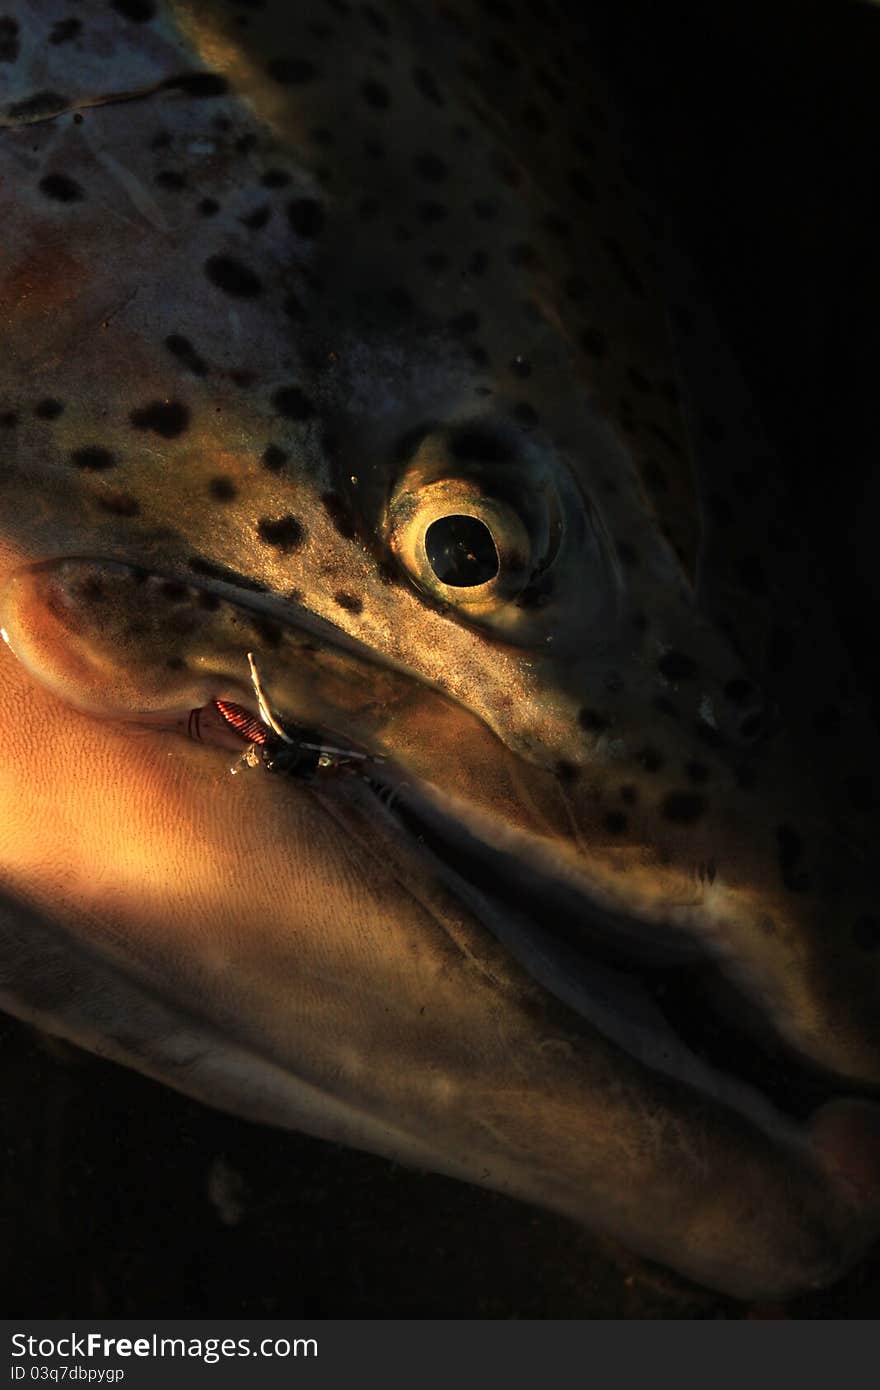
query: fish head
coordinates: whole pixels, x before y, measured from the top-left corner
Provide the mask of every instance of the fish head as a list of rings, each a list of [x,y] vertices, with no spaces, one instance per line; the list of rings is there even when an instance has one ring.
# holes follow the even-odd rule
[[[785,519],[777,482],[697,301],[666,314],[662,233],[641,213],[629,154],[616,134],[587,43],[550,41],[543,9],[364,6],[111,3],[75,27],[43,0],[11,32],[0,134],[4,361],[0,374],[3,786],[2,998],[8,1008],[217,1105],[483,1183],[562,1211],[715,1288],[771,1298],[835,1278],[874,1237],[878,1206],[877,914],[869,854],[870,790],[829,741],[836,719],[850,748],[874,749],[869,725]],[[765,1061],[740,1078],[723,1055],[735,1028],[786,1078],[768,1092]]]

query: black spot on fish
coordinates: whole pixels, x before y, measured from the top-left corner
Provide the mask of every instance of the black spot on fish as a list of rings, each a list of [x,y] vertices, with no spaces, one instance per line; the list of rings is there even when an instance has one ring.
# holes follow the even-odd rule
[[[678,709],[672,701],[665,696],[661,695],[657,695],[653,699],[652,703],[655,709],[666,716],[672,718],[678,718]]]
[[[481,198],[474,201],[472,205],[474,213],[480,220],[487,221],[494,220],[498,213],[499,209],[498,203],[489,199]]]
[[[88,445],[73,451],[70,456],[70,462],[76,467],[83,470],[98,471],[106,471],[116,466],[116,458],[110,451],[100,445]]]
[[[302,197],[294,200],[288,204],[287,213],[290,224],[297,235],[305,239],[313,239],[319,236],[324,226],[324,210],[321,204],[313,198]]]
[[[781,825],[776,828],[780,871],[783,883],[790,891],[797,892],[807,891],[809,885],[808,874],[798,868],[804,854],[804,844],[799,834],[791,826]]]
[[[283,86],[296,86],[303,85],[313,80],[317,75],[317,70],[313,63],[305,59],[286,57],[279,57],[270,61],[266,69],[272,79]]]
[[[600,732],[608,728],[611,722],[607,715],[589,707],[582,707],[578,715],[578,721],[582,729],[591,732]]]
[[[290,175],[284,170],[273,168],[265,171],[260,180],[262,185],[269,189],[276,189],[288,186],[291,180]]]
[[[559,780],[563,785],[571,785],[578,780],[580,773],[579,767],[566,759],[560,759],[556,764],[556,773]]]
[[[214,198],[203,198],[199,204],[199,211],[204,216],[214,216],[220,210],[220,205]]]
[[[83,189],[77,182],[68,176],[56,173],[45,176],[39,181],[39,188],[44,195],[53,200],[66,203],[81,201],[84,197]]]
[[[12,64],[16,62],[20,54],[19,25],[16,19],[6,16],[0,16],[0,63]]]
[[[628,825],[628,821],[627,817],[624,813],[617,811],[611,811],[606,814],[604,818],[604,824],[606,829],[609,833],[617,835],[625,832]]]
[[[438,183],[446,181],[449,175],[449,166],[438,156],[430,152],[426,152],[417,156],[414,162],[414,169],[418,176],[429,182]]]
[[[75,39],[80,33],[82,29],[82,22],[77,18],[71,17],[56,22],[53,26],[49,36],[49,43],[55,46],[61,45]],[[0,32],[2,32],[2,21],[0,21]]]
[[[237,489],[234,483],[230,478],[221,475],[213,478],[209,481],[209,495],[218,502],[231,502],[237,497]]]
[[[248,267],[232,257],[221,255],[216,255],[209,258],[205,264],[206,275],[213,284],[232,297],[243,298],[254,298],[262,292],[262,283],[258,276]]]
[[[206,363],[188,339],[180,334],[171,334],[165,338],[165,345],[169,352],[189,371],[198,376],[206,376],[208,369]]]
[[[175,672],[184,670],[186,664],[183,658],[179,656],[171,656],[166,661],[166,668]]]
[[[38,401],[34,408],[34,415],[39,418],[47,420],[54,420],[60,417],[64,410],[64,403],[54,398],[45,398]]]
[[[188,597],[188,591],[185,585],[179,581],[173,580],[166,580],[162,582],[159,591],[162,597],[169,602],[176,603],[184,602]]]
[[[149,430],[167,439],[178,437],[188,429],[190,418],[189,409],[179,401],[154,401],[130,413],[130,423],[137,430]]]
[[[697,663],[689,656],[675,650],[671,650],[664,653],[657,661],[657,668],[666,679],[674,682],[691,679],[697,674]]]
[[[540,417],[534,407],[528,401],[520,401],[515,403],[512,409],[512,414],[520,424],[527,428],[534,428],[539,422]]]
[[[277,648],[280,644],[282,636],[282,630],[279,625],[264,618],[255,616],[252,620],[252,626],[263,644],[270,648]]]
[[[683,791],[675,791],[666,795],[661,802],[661,813],[667,819],[678,823],[689,824],[699,820],[704,813],[706,808],[706,802],[703,797],[694,793]]]
[[[118,493],[103,494],[97,498],[97,504],[100,509],[111,515],[122,517],[134,517],[140,514],[140,505],[136,499],[125,493],[117,492]]]
[[[277,519],[261,518],[258,523],[257,530],[260,537],[265,543],[278,549],[284,554],[289,554],[296,550],[302,542],[304,531],[301,522],[292,515],[288,514]]]
[[[287,462],[289,457],[288,453],[277,445],[271,444],[266,447],[263,453],[261,461],[264,468],[271,473],[279,473]]]
[[[186,176],[175,170],[163,170],[156,174],[156,183],[167,190],[174,191],[181,191],[187,187],[187,181]]]
[[[216,73],[205,71],[195,71],[177,75],[166,80],[161,84],[163,88],[178,90],[193,98],[202,99],[224,96],[229,90],[228,80]]]
[[[337,531],[345,538],[350,539],[355,536],[356,530],[353,520],[349,514],[342,499],[338,494],[331,492],[324,492],[320,498]]]
[[[378,110],[386,110],[390,105],[390,96],[387,88],[383,84],[369,78],[361,84],[361,92],[364,99],[371,108]]]
[[[334,596],[334,600],[338,606],[353,614],[360,614],[363,610],[363,603],[359,598],[346,591],[338,591]]]
[[[0,427],[11,429],[17,427],[19,420],[17,413],[13,411],[0,412]]]
[[[627,805],[633,805],[637,803],[638,799],[638,790],[636,786],[632,784],[624,784],[619,789],[619,793],[622,801]]]
[[[267,205],[262,205],[254,210],[250,213],[245,215],[240,218],[241,224],[251,230],[260,230],[266,226],[271,216],[271,208]]]
[[[280,415],[287,419],[294,421],[303,421],[313,418],[316,413],[314,405],[301,389],[295,386],[290,386],[277,389],[272,396],[272,404]]]
[[[124,18],[132,22],[145,23],[155,18],[157,11],[155,0],[110,0],[111,8]]]

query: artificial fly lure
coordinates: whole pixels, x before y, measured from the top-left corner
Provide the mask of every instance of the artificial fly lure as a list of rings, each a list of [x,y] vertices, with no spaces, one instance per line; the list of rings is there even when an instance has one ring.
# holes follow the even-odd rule
[[[214,703],[221,716],[248,741],[247,749],[230,770],[235,775],[246,767],[264,766],[268,771],[307,780],[321,773],[335,770],[366,771],[368,766],[384,762],[383,755],[370,755],[353,749],[340,747],[324,742],[320,732],[296,725],[286,730],[272,712],[264,691],[253,653],[249,651],[248,656],[251,679],[259,710],[259,720],[239,705],[217,699]]]

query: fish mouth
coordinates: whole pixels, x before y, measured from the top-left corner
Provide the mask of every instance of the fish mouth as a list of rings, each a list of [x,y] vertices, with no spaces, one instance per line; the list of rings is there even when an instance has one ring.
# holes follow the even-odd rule
[[[383,748],[353,738],[345,726],[326,723],[304,728],[294,710],[275,708],[272,729],[254,692],[243,689],[231,700],[228,689],[195,708],[136,721],[239,757],[228,768],[233,775],[247,768],[330,802],[357,799],[407,846],[414,876],[420,871],[439,879],[555,1005],[569,1027],[597,1029],[643,1064],[708,1092],[743,1112],[762,1111],[771,1124],[777,1114],[801,1123],[825,1103],[852,1089],[793,1049],[752,1002],[731,984],[704,945],[673,931],[661,940],[656,926],[598,902],[559,865],[529,862],[528,846],[497,847],[458,817]],[[323,646],[354,653],[362,645],[310,614],[293,617],[225,584],[199,583],[192,588],[228,599],[244,611],[268,612],[292,631],[305,630]],[[149,572],[161,582],[177,582],[160,571]]]
[[[289,606],[210,584],[190,586],[191,627],[180,618],[186,586],[179,577],[100,560],[58,561],[16,569],[0,598],[4,636],[38,686],[34,716],[52,721],[52,694],[81,712],[78,731],[106,780],[120,757],[119,792],[132,794],[129,821],[73,755],[65,813],[88,809],[73,880],[56,829],[69,834],[70,813],[53,822],[47,849],[60,857],[59,882],[41,886],[42,850],[14,876],[24,899],[49,904],[43,931],[53,948],[83,963],[89,986],[42,1006],[42,955],[17,934],[8,1006],[16,1013],[62,1022],[70,1035],[221,1107],[381,1152],[558,1209],[705,1283],[742,1295],[831,1282],[873,1238],[880,1155],[876,1107],[840,1098],[840,1084],[798,1095],[787,1054],[785,1102],[768,1093],[766,1060],[748,1072],[739,1029],[719,1034],[707,983],[713,966],[694,952],[645,956],[653,931],[593,899],[553,855],[530,853],[526,835],[496,834],[470,779],[479,816],[468,815],[429,779],[440,758],[443,784],[454,785],[457,766],[482,778],[491,757],[515,756],[468,711],[451,708],[442,727],[427,684],[398,670],[393,685],[375,654]],[[392,691],[400,703],[393,729],[372,704],[350,723],[331,712],[356,683]],[[291,770],[268,767],[277,752],[245,657],[253,653],[272,717],[310,756]],[[287,666],[251,644],[254,616],[291,633]],[[169,669],[169,612],[176,614],[177,653],[221,652],[210,668]],[[77,741],[73,710],[45,732],[57,758]],[[141,625],[127,648],[114,641],[113,612]],[[706,1245],[689,1215],[695,1183],[707,1208]],[[33,802],[23,781],[18,853],[24,854]],[[324,719],[311,680],[336,680]],[[646,1226],[641,1185],[662,1200]],[[228,805],[221,790],[234,766],[243,773]],[[225,628],[209,626],[223,598],[233,614]],[[169,605],[150,627],[151,595]],[[261,1082],[256,1090],[241,1087],[242,1065]],[[51,802],[57,792],[50,770],[41,782]],[[512,785],[528,798],[529,768]],[[105,996],[124,1006],[107,1023]],[[160,824],[164,854],[158,859],[151,837]],[[93,999],[95,971],[107,992]],[[186,898],[177,908],[182,863]]]
[[[688,932],[620,910],[591,893],[589,881],[544,838],[518,828],[445,793],[439,784],[413,768],[411,730],[404,729],[410,752],[402,758],[394,745],[394,727],[371,711],[353,726],[334,708],[351,672],[367,687],[393,675],[392,698],[434,694],[426,683],[312,612],[216,578],[198,579],[115,559],[68,557],[25,566],[13,574],[2,611],[3,635],[22,660],[44,678],[45,650],[51,651],[55,691],[91,715],[123,721],[148,733],[181,735],[209,749],[238,754],[229,771],[271,778],[277,790],[317,795],[330,807],[359,802],[366,818],[405,847],[406,873],[414,886],[422,878],[441,882],[482,930],[490,934],[530,984],[551,1000],[570,1028],[596,1030],[647,1068],[685,1082],[773,1125],[780,1116],[799,1121],[852,1085],[821,1070],[787,1043],[755,1005],[731,985],[707,945]],[[245,649],[239,632],[232,652],[188,687],[199,699],[150,698],[157,653],[167,651],[167,635],[158,616],[148,659],[138,665],[144,689],[127,679],[125,654],[109,667],[126,689],[121,702],[107,676],[107,652],[92,664],[107,687],[100,698],[69,698],[65,646],[99,641],[104,586],[128,586],[139,613],[140,633],[155,604],[189,595],[204,624],[219,603],[251,626]],[[297,670],[275,662],[273,681],[264,687],[259,674],[270,653],[258,645],[261,632],[271,648],[281,631],[289,635]],[[512,756],[499,739],[444,694],[441,698],[488,739],[489,756]],[[34,660],[26,654],[31,631],[51,625]],[[302,695],[301,682],[318,662],[317,689]],[[319,696],[328,674],[337,683],[330,701]],[[78,680],[91,661],[80,654],[72,662]],[[424,741],[424,723],[415,732]]]

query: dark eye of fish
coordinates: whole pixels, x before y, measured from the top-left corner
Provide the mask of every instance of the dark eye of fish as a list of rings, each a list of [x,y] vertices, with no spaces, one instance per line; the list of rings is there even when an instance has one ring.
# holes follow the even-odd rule
[[[444,584],[455,587],[471,587],[483,584],[494,578],[499,570],[499,558],[493,537],[488,527],[476,517],[459,514],[452,514],[435,520],[427,529],[424,543],[428,560],[437,578]]]

